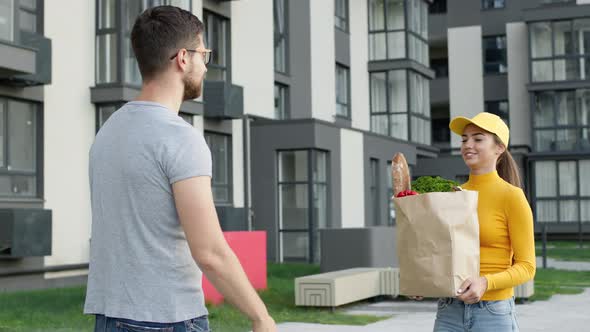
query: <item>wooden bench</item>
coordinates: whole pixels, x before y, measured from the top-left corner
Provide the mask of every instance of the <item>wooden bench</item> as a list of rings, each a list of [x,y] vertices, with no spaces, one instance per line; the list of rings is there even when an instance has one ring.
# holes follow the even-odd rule
[[[399,270],[395,268],[355,268],[308,276],[297,278],[295,280],[295,301],[297,306],[305,306],[334,307],[382,295],[386,295],[395,296],[399,295]]]

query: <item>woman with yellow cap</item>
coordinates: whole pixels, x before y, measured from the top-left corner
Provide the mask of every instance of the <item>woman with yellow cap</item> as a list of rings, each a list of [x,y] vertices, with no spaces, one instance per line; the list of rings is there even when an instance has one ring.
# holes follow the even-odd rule
[[[509,140],[509,128],[498,116],[484,112],[470,119],[463,117],[454,118],[450,124],[450,129],[462,137],[461,152],[464,161],[470,170],[469,180],[461,188],[478,191],[478,214],[480,230],[480,275],[468,278],[461,286],[456,298],[439,299],[434,332],[449,331],[469,331],[488,332],[518,331],[518,325],[516,320],[513,287],[531,280],[535,273],[535,254],[532,211],[522,190],[518,168],[507,148]]]

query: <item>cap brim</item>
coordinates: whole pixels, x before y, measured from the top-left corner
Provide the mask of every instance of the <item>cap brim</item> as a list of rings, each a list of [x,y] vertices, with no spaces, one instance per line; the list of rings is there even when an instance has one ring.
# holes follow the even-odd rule
[[[449,127],[454,133],[460,136],[462,135],[465,127],[470,124],[475,124],[471,120],[465,117],[460,116],[455,118],[450,122]]]

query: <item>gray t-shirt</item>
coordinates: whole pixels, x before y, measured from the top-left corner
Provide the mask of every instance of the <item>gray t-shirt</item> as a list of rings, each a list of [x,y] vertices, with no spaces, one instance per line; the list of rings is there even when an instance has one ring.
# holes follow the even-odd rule
[[[91,149],[89,170],[92,208],[92,230],[88,284],[84,312],[88,314],[101,314],[112,317],[154,322],[179,322],[207,314],[202,288],[202,273],[192,258],[185,235],[179,221],[172,190],[172,184],[183,179],[200,176],[212,176],[211,154],[202,134],[166,107],[156,103],[135,101],[126,104],[111,116],[98,133]]]

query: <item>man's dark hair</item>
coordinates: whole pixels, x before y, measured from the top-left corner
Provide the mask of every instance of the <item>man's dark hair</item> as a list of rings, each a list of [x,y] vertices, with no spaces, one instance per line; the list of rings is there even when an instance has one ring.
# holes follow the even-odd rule
[[[139,15],[134,24],[131,34],[131,40],[134,53],[136,57],[141,74],[144,81],[152,78],[157,74],[164,70],[170,61],[170,57],[181,48],[186,48],[191,49],[200,45],[195,45],[195,41],[197,37],[204,29],[203,24],[197,17],[188,11],[172,6],[159,6],[157,7],[149,8]]]

